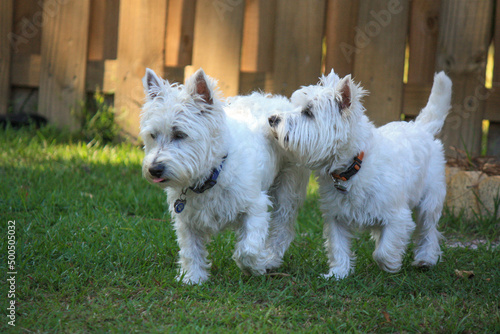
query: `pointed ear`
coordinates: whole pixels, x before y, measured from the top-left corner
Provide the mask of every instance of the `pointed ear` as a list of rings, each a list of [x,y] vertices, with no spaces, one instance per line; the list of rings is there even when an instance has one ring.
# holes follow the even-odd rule
[[[142,80],[145,92],[147,98],[152,99],[161,94],[162,90],[162,88],[164,85],[163,80],[158,76],[156,74],[152,69],[146,68],[146,73]]]
[[[347,108],[350,108],[352,100],[352,82],[351,75],[349,74],[341,80],[338,84],[338,91],[340,95],[339,106],[339,110],[342,111]]]
[[[213,93],[209,83],[208,84],[208,79],[201,67],[193,76],[188,84],[192,95],[197,96],[204,100],[205,103],[209,104],[213,104]]]

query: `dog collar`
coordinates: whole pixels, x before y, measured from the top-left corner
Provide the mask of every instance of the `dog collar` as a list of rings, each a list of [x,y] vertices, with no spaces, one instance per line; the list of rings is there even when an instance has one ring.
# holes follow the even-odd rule
[[[345,171],[339,174],[333,172],[329,175],[333,178],[335,188],[341,192],[342,193],[347,193],[347,191],[346,187],[340,184],[340,181],[347,181],[359,171],[361,167],[362,161],[364,156],[364,152],[362,151],[361,151],[358,156],[354,157],[353,162]]]
[[[201,186],[193,187],[189,187],[190,190],[198,194],[200,194],[210,189],[215,186],[220,173],[222,169],[224,163],[227,157],[226,154],[223,158],[219,168],[214,168],[211,174],[207,180]],[[181,213],[184,209],[186,202],[186,198],[185,196],[188,188],[185,188],[182,192],[179,199],[176,200],[174,204],[174,210],[176,214]]]
[[[226,154],[222,159],[222,161],[219,167],[220,168],[214,168],[209,178],[205,181],[203,185],[196,187],[189,187],[189,189],[198,194],[200,194],[210,189],[214,186],[216,185],[218,176],[219,176],[220,172],[221,171],[226,158],[228,158]]]

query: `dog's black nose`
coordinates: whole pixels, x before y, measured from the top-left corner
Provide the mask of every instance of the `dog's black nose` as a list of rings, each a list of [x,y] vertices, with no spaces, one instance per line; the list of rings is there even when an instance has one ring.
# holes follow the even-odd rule
[[[281,119],[279,116],[275,115],[272,116],[268,118],[269,124],[271,127],[275,127],[280,123]]]
[[[161,164],[154,164],[156,165],[152,165],[149,169],[149,173],[152,174],[150,175],[156,178],[160,178],[165,170],[165,167]]]

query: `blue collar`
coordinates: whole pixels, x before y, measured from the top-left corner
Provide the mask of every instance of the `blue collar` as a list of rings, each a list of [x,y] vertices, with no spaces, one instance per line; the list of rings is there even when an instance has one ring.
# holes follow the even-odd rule
[[[200,194],[210,189],[215,186],[217,182],[217,178],[218,178],[221,171],[224,163],[227,157],[227,154],[223,159],[218,169],[214,168],[209,178],[205,181],[203,185],[198,187],[189,187],[194,193]],[[188,188],[185,188],[182,192],[179,198],[175,201],[174,206],[174,212],[178,214],[183,211],[186,204],[186,193]]]
[[[214,168],[209,178],[205,181],[203,185],[196,187],[189,187],[189,189],[198,194],[200,194],[210,189],[216,185],[217,183],[217,178],[218,178],[221,171],[224,163],[227,157],[227,155],[225,155],[219,167],[220,168]]]

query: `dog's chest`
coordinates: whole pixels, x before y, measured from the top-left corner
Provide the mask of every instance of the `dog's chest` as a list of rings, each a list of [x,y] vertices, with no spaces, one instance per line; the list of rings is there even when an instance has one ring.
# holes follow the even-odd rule
[[[231,196],[230,192],[208,190],[207,193],[199,194],[192,194],[186,198],[185,208],[180,214],[176,214],[185,224],[189,224],[198,229],[204,229],[212,232],[216,232],[228,226],[238,222],[241,215],[245,208],[244,203],[236,196]]]

